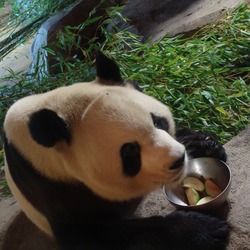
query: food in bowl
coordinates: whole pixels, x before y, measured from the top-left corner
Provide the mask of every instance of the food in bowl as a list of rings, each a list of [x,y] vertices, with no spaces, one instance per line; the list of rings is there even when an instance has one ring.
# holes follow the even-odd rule
[[[222,191],[219,187],[219,186],[215,184],[212,180],[208,179],[205,182],[205,190],[206,194],[213,197],[217,197]]]
[[[183,181],[179,184],[176,185],[171,188],[164,186],[163,189],[167,199],[172,205],[179,209],[188,210],[200,211],[204,211],[208,212],[215,211],[226,202],[230,190],[231,182],[231,172],[229,166],[224,162],[214,158],[208,157],[202,157],[189,160],[184,175],[184,179],[188,177],[194,177],[203,183],[204,187],[203,191],[197,191],[200,196],[199,201],[194,205],[189,205],[189,203],[185,191],[188,188],[193,188],[197,183],[193,186],[184,188],[183,185]],[[220,188],[221,192],[218,196],[214,197],[205,193],[205,189],[210,189],[205,187],[205,180],[210,180]],[[202,198],[209,196],[211,198]]]
[[[206,203],[214,199],[214,197],[208,196],[201,198],[197,203],[196,205],[201,205]]]
[[[200,178],[189,176],[183,180],[183,188],[185,189],[185,193],[189,204],[187,205],[200,205],[208,202],[219,195],[222,191],[219,187],[219,186],[214,183],[215,182],[210,179],[206,179],[204,183],[200,180],[205,178],[198,179]]]
[[[186,177],[183,181],[183,187],[189,188],[193,188],[198,191],[203,191],[204,189],[204,183],[203,185],[202,181],[195,177],[189,176],[190,177]]]

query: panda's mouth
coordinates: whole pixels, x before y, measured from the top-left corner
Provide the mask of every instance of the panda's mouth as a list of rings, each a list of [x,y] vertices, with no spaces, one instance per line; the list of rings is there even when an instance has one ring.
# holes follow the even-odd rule
[[[181,169],[183,168],[185,164],[186,155],[185,153],[181,156],[183,157],[181,157],[172,164],[169,168],[171,170],[176,170]]]
[[[177,182],[181,182],[183,180],[184,174],[184,170],[181,170],[183,171],[179,171],[181,172],[176,176],[172,179],[174,180],[171,180],[171,182],[176,183]]]
[[[173,177],[168,179],[154,180],[154,185],[161,187],[164,186],[170,187],[170,188],[175,186],[181,183],[184,177],[184,173],[183,172],[185,171],[179,171],[181,172],[177,172],[179,173]]]
[[[183,167],[179,169],[179,170],[173,177],[162,183],[162,185],[165,185],[171,187],[178,185],[182,182],[185,176],[185,174],[187,170],[186,164],[183,164]]]

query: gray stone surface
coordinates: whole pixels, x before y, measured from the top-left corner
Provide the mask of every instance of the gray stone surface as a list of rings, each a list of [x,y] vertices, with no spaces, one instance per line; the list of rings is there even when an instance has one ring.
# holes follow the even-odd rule
[[[161,38],[167,34],[174,36],[178,34],[186,33],[197,30],[205,25],[225,16],[229,12],[233,10],[242,3],[250,3],[250,0],[193,0],[187,1],[192,3],[184,9],[177,13],[175,13],[169,18],[164,21],[159,22],[153,20],[150,24],[141,31],[147,37],[152,36],[152,42],[157,40]],[[179,2],[178,0],[174,2]]]

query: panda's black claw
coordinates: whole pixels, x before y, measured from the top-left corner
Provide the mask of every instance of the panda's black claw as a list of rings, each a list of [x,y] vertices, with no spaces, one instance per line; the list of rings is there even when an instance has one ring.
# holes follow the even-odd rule
[[[204,132],[198,132],[187,129],[185,129],[177,131],[176,136],[177,140],[180,142],[185,146],[188,153],[192,158],[203,157],[211,157],[216,158],[225,162],[226,162],[227,158],[227,155],[224,148],[223,147],[215,138],[215,137]]]

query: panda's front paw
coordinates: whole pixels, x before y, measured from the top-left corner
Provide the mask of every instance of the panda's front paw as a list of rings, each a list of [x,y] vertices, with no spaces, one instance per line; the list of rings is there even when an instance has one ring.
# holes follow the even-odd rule
[[[180,142],[185,146],[188,153],[192,158],[203,157],[211,157],[216,158],[225,162],[226,162],[227,158],[227,155],[222,145],[216,140],[214,136],[208,134],[203,132],[198,132],[187,129],[185,129],[177,131],[176,135],[176,139]]]
[[[172,242],[173,247],[169,249],[185,249],[196,250],[200,249],[207,250],[225,250],[228,244],[231,227],[226,220],[222,220],[216,217],[196,212],[189,211],[189,212],[180,211],[176,211],[169,216],[172,220],[174,225],[172,228],[170,237]]]

